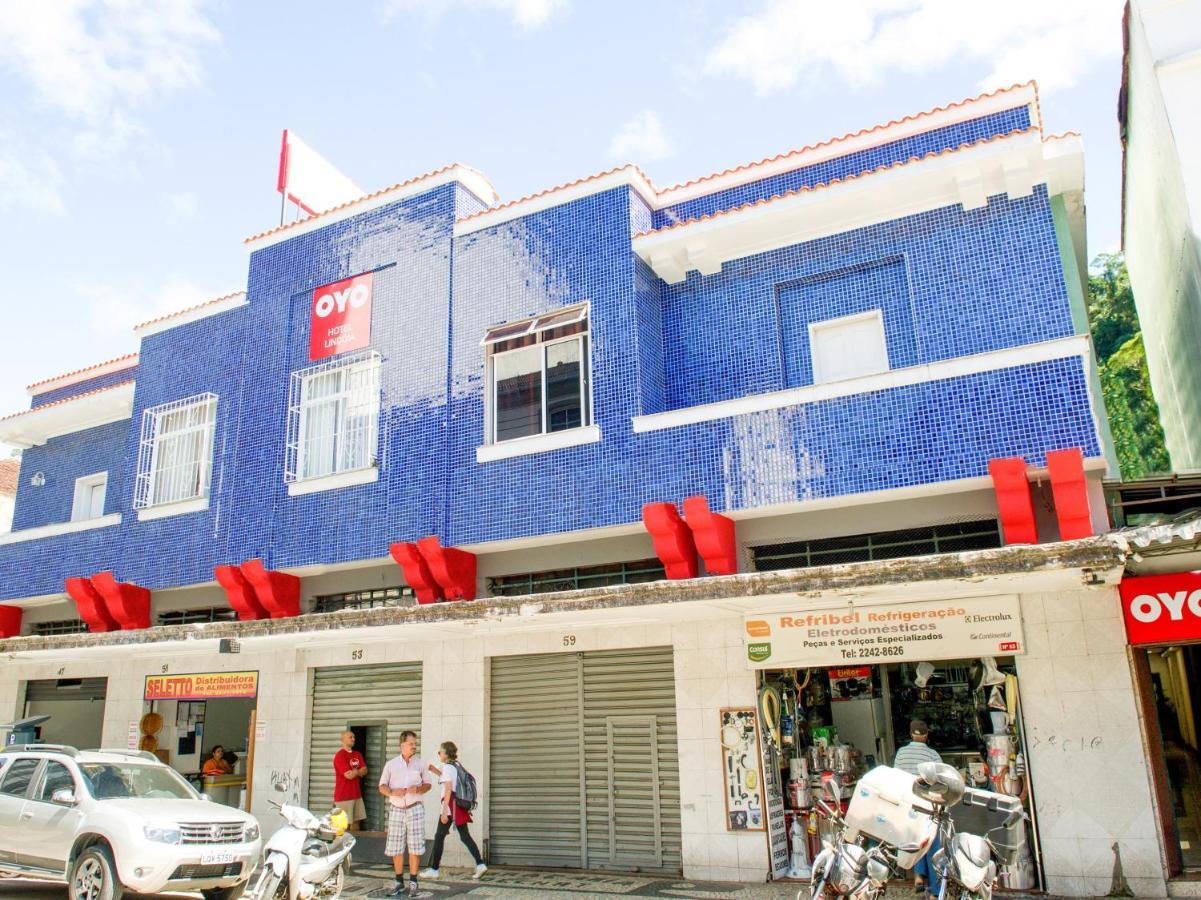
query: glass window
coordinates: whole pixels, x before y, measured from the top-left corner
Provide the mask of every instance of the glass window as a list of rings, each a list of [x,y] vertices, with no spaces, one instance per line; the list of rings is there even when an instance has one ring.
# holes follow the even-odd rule
[[[39,789],[36,795],[36,799],[48,802],[52,801],[53,796],[56,791],[65,789],[74,792],[76,788],[74,778],[70,770],[60,762],[49,761]]]
[[[41,759],[19,759],[10,765],[3,778],[0,782],[0,793],[16,796],[25,796]]]
[[[489,352],[491,440],[495,442],[576,428],[590,424],[587,306],[580,306],[547,314],[524,322],[498,326],[487,333],[484,342]]]
[[[880,309],[869,312],[810,324],[809,328],[813,367],[814,383],[838,381],[888,371],[889,365],[882,315]]]
[[[208,495],[212,465],[212,453],[217,397],[210,393],[144,410],[140,444],[135,507],[142,508],[204,497]]]
[[[98,799],[124,798],[195,799],[197,794],[178,774],[164,766],[112,763],[80,764],[80,769],[94,797]]]
[[[367,468],[376,463],[380,401],[380,356],[373,352],[367,352],[333,363],[326,363],[293,374],[289,418],[289,452],[285,480],[290,482]]]

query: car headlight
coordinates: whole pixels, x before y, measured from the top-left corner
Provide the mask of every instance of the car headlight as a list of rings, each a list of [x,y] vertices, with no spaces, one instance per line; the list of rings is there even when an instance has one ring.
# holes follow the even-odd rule
[[[182,840],[181,832],[178,826],[166,825],[145,825],[144,832],[146,838],[151,841],[168,844],[180,844]]]
[[[246,826],[243,838],[244,842],[252,842],[258,840],[260,836],[260,826],[256,823],[251,823]]]

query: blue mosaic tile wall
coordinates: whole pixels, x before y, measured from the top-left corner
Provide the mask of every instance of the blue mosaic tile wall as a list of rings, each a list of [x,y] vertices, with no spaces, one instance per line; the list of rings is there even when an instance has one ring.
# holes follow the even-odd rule
[[[1012,202],[999,198],[971,214],[948,209],[730,263],[717,275],[667,287],[630,250],[630,229],[650,213],[624,186],[454,239],[454,218],[479,202],[450,184],[253,253],[249,262],[249,305],[153,335],[143,340],[133,420],[117,427],[102,456],[125,460],[122,483],[109,486],[109,509],[125,514],[121,526],[0,548],[0,599],[61,591],[64,576],[114,568],[119,577],[154,589],[212,581],[213,565],[260,557],[276,568],[384,558],[390,543],[437,533],[446,544],[478,543],[638,521],[642,503],[705,493],[719,510],[985,475],[989,457],[1019,455],[1040,466],[1048,449],[1080,445],[1089,457],[1099,454],[1081,361],[1063,360],[636,435],[632,416],[779,388],[784,382],[777,303],[783,296],[802,317],[859,308],[876,296],[908,290],[914,312],[912,331],[895,328],[897,365],[1069,335],[1071,323],[1045,194]],[[383,357],[378,481],[291,498],[283,480],[289,374],[308,365],[308,313],[313,288],[369,270],[375,274],[371,346]],[[600,443],[478,464],[484,417],[484,332],[487,326],[582,302],[591,304],[592,393]],[[143,409],[206,392],[219,395],[209,509],[141,523],[132,509],[137,433]],[[27,521],[52,521],[56,513],[34,500]]]
[[[82,476],[108,472],[104,514],[119,511],[129,488],[129,477],[133,467],[129,459],[130,421],[121,421],[50,439],[46,444],[25,449],[22,453],[13,523],[13,529],[17,530],[64,522],[71,520],[76,479]],[[39,472],[43,474],[45,482],[41,487],[30,484],[32,476]]]
[[[82,394],[134,380],[138,369],[134,366],[126,369],[101,375],[81,382],[42,393],[31,398],[31,408],[77,396]]]
[[[683,284],[662,286],[667,409],[673,409],[782,389],[811,381],[809,363],[801,361],[791,382],[787,376],[783,347],[808,345],[807,324],[878,306],[886,310],[891,365],[925,363],[1069,336],[1074,329],[1046,188],[1040,187],[1029,197],[1013,200],[993,196],[986,207],[966,212],[954,205],[726,263],[720,273],[706,277],[692,271]],[[866,273],[855,292],[844,291],[847,274],[859,267]],[[893,274],[888,280],[869,275],[880,270]],[[789,333],[780,330],[783,317]]]
[[[731,209],[806,187],[811,187],[856,175],[898,162],[1025,129],[1031,126],[1028,107],[1020,106],[929,131],[836,158],[669,206],[654,213],[653,227],[657,228]]]

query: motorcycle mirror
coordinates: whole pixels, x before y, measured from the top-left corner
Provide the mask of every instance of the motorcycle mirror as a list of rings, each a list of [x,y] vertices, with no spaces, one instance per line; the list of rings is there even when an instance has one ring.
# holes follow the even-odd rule
[[[840,781],[836,775],[823,781],[823,787],[826,797],[836,804],[841,803],[842,786]]]

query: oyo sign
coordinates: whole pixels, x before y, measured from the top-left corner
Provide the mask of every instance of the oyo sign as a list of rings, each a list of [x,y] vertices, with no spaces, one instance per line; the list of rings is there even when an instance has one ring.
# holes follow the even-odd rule
[[[316,360],[368,346],[370,341],[371,314],[373,287],[373,273],[368,273],[320,287],[313,291],[310,321],[310,360]]]
[[[1176,643],[1193,640],[1201,640],[1201,572],[1186,572],[1164,575],[1124,578],[1119,586],[1123,612],[1129,643],[1137,645],[1144,644]]]

